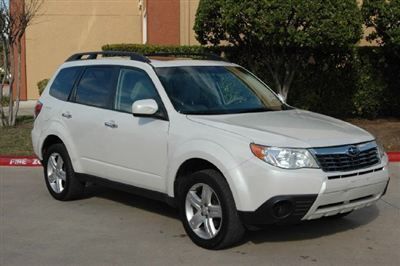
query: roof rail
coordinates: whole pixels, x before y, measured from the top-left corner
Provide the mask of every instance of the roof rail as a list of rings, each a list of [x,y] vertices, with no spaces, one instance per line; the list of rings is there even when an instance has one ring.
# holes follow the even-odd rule
[[[140,54],[132,52],[114,51],[99,51],[95,52],[87,52],[74,54],[67,59],[66,62],[76,61],[81,60],[92,60],[97,59],[98,56],[101,55],[104,57],[128,57],[132,60],[138,61],[146,63],[150,63],[150,60],[146,57]]]
[[[157,52],[153,53],[145,54],[146,57],[187,57],[189,58],[198,57],[209,60],[222,61],[226,61],[225,59],[215,54],[211,53],[185,53],[163,52]]]

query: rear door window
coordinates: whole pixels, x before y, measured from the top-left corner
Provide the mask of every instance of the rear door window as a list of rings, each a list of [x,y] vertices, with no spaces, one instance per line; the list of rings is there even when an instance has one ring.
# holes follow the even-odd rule
[[[52,84],[49,91],[50,95],[60,100],[66,101],[69,97],[74,84],[79,75],[79,74],[82,70],[82,67],[71,67],[69,68],[65,68],[59,71],[59,72]]]
[[[114,98],[115,89],[116,85],[116,75],[118,71],[118,68],[113,66],[99,66],[97,67],[90,67],[86,69],[76,89],[75,102],[82,104],[103,108],[111,109]]]

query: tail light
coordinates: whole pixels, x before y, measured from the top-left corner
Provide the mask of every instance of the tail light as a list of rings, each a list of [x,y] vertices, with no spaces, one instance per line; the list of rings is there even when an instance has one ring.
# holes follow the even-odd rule
[[[37,118],[39,114],[42,109],[43,105],[42,102],[38,101],[37,102],[34,109],[34,117]]]

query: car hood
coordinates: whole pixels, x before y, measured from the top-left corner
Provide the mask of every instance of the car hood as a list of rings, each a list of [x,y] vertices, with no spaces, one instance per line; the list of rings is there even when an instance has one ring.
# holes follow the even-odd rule
[[[304,148],[333,146],[357,143],[374,140],[374,138],[370,133],[349,123],[323,115],[303,110],[293,109],[294,110],[264,112],[222,115],[188,115],[188,119],[194,122],[200,123],[246,137],[251,141],[262,145],[284,147],[300,147]]]

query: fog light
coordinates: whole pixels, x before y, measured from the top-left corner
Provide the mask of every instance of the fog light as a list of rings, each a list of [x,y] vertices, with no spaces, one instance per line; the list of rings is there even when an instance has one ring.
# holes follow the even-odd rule
[[[292,202],[285,200],[281,201],[279,201],[274,204],[272,208],[273,214],[275,217],[280,219],[288,217],[293,211],[293,206]]]

